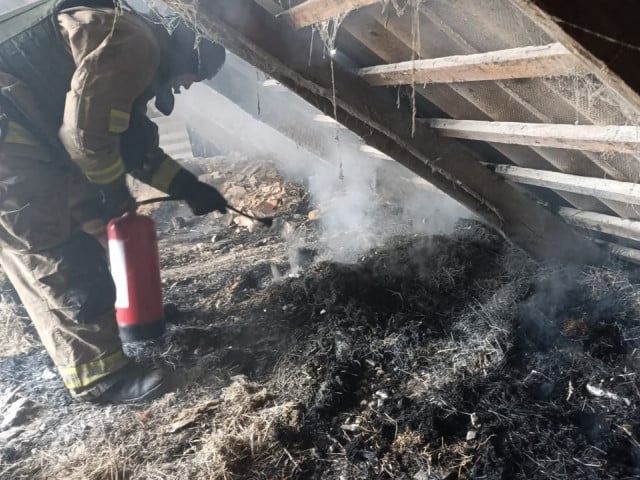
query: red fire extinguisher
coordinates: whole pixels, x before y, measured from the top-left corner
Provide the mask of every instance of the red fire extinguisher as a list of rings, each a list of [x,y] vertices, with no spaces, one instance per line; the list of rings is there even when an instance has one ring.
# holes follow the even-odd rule
[[[165,326],[161,287],[159,260],[154,221],[148,217],[134,213],[129,213],[121,217],[111,220],[107,228],[111,271],[116,287],[116,316],[122,340],[126,342],[145,340],[158,337],[164,332]]]

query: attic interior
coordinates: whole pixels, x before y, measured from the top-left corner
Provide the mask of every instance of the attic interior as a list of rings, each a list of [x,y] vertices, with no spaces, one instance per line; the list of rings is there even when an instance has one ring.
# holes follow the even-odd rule
[[[126,345],[128,355],[172,368],[182,380],[179,390],[147,405],[98,407],[70,401],[16,296],[5,280],[0,308],[0,331],[7,340],[0,353],[0,479],[281,478],[304,479],[631,479],[640,476],[640,391],[637,377],[640,340],[640,228],[638,183],[638,82],[633,64],[640,42],[629,20],[639,7],[626,1],[603,11],[595,2],[567,2],[561,6],[545,0],[280,0],[172,0],[131,5],[140,10],[172,11],[187,19],[200,34],[225,46],[227,64],[214,79],[179,95],[173,116],[150,113],[159,126],[162,148],[219,190],[235,205],[254,215],[277,217],[271,230],[236,215],[193,217],[183,203],[165,203],[143,209],[157,224],[167,329],[163,338]],[[135,183],[136,198],[154,198],[158,193]]]
[[[634,148],[581,144],[578,138],[609,132],[610,139],[633,133],[637,94],[601,71],[603,66],[583,51],[570,52],[549,33],[550,27],[534,18],[538,12],[533,5],[519,5],[508,1],[479,5],[438,2],[413,17],[389,15],[391,9],[400,7],[392,4],[381,10],[377,4],[351,13],[340,26],[336,43],[336,103],[349,103],[343,114],[338,107],[335,115],[347,126],[351,117],[381,128],[379,134],[391,124],[398,127],[389,134],[404,136],[407,142],[417,144],[430,133],[439,139],[423,152],[419,164],[380,149],[401,163],[420,171],[430,159],[444,157],[443,149],[455,149],[449,156],[465,164],[458,173],[451,158],[446,166],[441,161],[442,174],[464,185],[472,199],[456,189],[457,198],[503,231],[506,236],[539,258],[563,255],[563,235],[573,235],[533,205],[519,207],[513,215],[507,212],[515,203],[501,204],[511,187],[489,186],[501,177],[484,178],[486,168],[475,171],[477,162],[494,163],[514,183],[537,186],[533,194],[575,226],[611,235],[621,223],[615,217],[632,220],[637,216],[631,203],[587,194],[578,188],[551,191],[544,179],[535,181],[527,177],[541,174],[508,166],[560,172],[581,177],[603,178],[631,183],[636,182],[636,161],[633,157]],[[234,34],[246,34],[238,53],[257,62],[284,61],[272,74],[286,76],[282,82],[300,90],[294,75],[287,75],[287,68],[311,81],[324,87],[324,93],[302,92],[303,96],[317,95],[333,104],[331,75],[318,73],[306,47],[294,53],[292,45],[307,45],[313,36],[316,44],[309,50],[327,48],[321,32],[314,36],[308,29],[294,33],[281,26],[267,45],[259,34],[285,14],[269,2],[259,2],[268,13],[247,4],[228,14],[226,28],[239,28]],[[389,120],[397,92],[409,87],[413,103],[395,114],[394,122]],[[521,222],[532,223],[534,230],[545,229],[548,245],[526,245],[531,241],[528,228],[519,226]],[[366,89],[388,99],[380,100],[380,112],[360,111],[371,97],[356,94]],[[312,5],[290,10],[295,29],[303,26]],[[448,60],[452,65],[461,62],[471,65],[465,81],[465,73],[433,65]],[[527,66],[516,66],[513,71],[477,73],[485,63],[498,70],[522,60]],[[340,70],[356,71],[363,82],[354,92],[340,86],[341,82],[353,85],[355,80]],[[536,49],[545,47],[559,50],[538,65]],[[370,144],[386,142],[373,133],[366,137],[364,126],[360,132]],[[221,23],[227,19],[212,6],[211,16]],[[316,59],[320,72],[328,71],[320,65],[332,62],[327,57]],[[500,27],[506,23],[520,26],[510,34]],[[573,177],[560,177],[574,185],[583,181]],[[570,48],[579,49],[578,43],[565,36]],[[428,132],[415,130],[416,124],[431,127]],[[499,199],[493,200],[489,190],[500,190]],[[369,90],[366,82],[387,87]],[[433,59],[416,66],[417,57]],[[550,132],[569,130],[554,139]],[[248,44],[258,45],[263,49],[258,53]],[[517,235],[519,228],[524,228],[522,242]],[[435,184],[451,195],[451,188]],[[613,248],[632,256],[634,251]],[[465,175],[473,175],[475,181],[466,181]],[[454,142],[449,138],[463,139],[466,143]],[[333,106],[323,106],[330,115]],[[252,18],[254,25],[241,23]],[[551,241],[554,229],[559,237]],[[622,244],[631,239],[622,235]],[[373,118],[375,112],[386,118]],[[489,149],[483,142],[494,142]],[[594,130],[593,125],[608,127]]]

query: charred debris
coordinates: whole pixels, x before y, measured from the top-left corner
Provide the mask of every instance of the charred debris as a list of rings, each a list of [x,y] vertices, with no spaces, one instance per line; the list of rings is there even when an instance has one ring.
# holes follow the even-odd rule
[[[476,220],[460,220],[452,235],[398,234],[361,255],[354,263],[325,260],[317,222],[308,220],[309,205],[301,189],[285,183],[281,191],[288,198],[276,212],[304,241],[293,246],[276,230],[254,229],[217,219],[177,226],[163,220],[180,212],[168,204],[153,213],[167,235],[160,241],[168,300],[176,305],[166,337],[154,343],[130,348],[130,353],[144,355],[186,374],[185,385],[176,393],[145,407],[113,407],[107,411],[70,403],[54,379],[42,377],[43,352],[38,347],[2,360],[0,381],[9,395],[3,399],[3,416],[12,408],[26,413],[2,426],[0,478],[135,479],[161,478],[220,479],[268,478],[329,479],[603,479],[636,478],[640,473],[638,358],[640,298],[636,274],[618,263],[600,267],[539,265]],[[379,213],[391,218],[390,209]],[[253,199],[256,206],[267,198]]]

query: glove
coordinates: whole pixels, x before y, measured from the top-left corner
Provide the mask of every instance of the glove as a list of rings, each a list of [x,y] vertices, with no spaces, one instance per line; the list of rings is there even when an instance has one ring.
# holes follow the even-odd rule
[[[227,202],[217,189],[205,183],[196,180],[192,185],[190,190],[186,194],[184,199],[192,211],[194,215],[198,216],[207,214],[212,212],[217,211],[223,214],[227,213]]]
[[[196,176],[183,168],[172,182],[167,193],[173,198],[177,200],[185,200],[192,211],[194,215],[201,216],[216,211],[225,214],[227,210],[228,203],[218,190],[211,186],[198,180]]]
[[[151,153],[158,150],[159,140],[158,126],[145,116],[137,116],[132,119],[129,129],[120,135],[121,145],[121,154],[128,171],[139,170],[143,168],[145,157]]]
[[[136,210],[136,204],[135,200],[131,195],[127,186],[125,177],[124,175],[115,181],[109,184],[101,186],[100,190],[100,194],[102,213],[102,218],[107,222],[112,219],[121,216],[125,213]]]

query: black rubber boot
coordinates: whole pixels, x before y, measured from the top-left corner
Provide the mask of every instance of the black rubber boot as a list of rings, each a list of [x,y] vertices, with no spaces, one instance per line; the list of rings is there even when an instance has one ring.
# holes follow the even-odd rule
[[[79,397],[83,400],[95,403],[102,403],[121,404],[147,402],[159,398],[173,388],[169,376],[166,371],[160,368],[147,368],[139,364],[132,363],[119,371],[91,386],[90,390]]]

